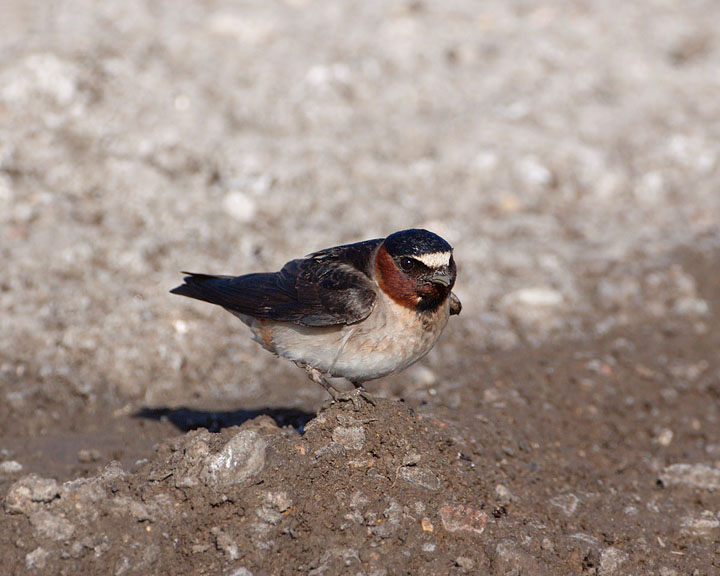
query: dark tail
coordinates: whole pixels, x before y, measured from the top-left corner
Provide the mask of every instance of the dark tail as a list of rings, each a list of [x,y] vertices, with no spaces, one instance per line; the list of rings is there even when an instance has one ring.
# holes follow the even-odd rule
[[[287,302],[288,298],[285,292],[280,292],[278,297],[277,279],[278,273],[256,273],[239,276],[221,276],[183,272],[189,275],[184,278],[185,283],[171,290],[170,293],[180,295],[217,305],[229,310],[257,317],[267,317],[273,307]]]
[[[170,293],[180,295],[214,304],[224,305],[223,300],[223,287],[233,276],[221,276],[195,273],[185,271],[181,272],[188,275],[184,279],[185,283],[170,290]]]

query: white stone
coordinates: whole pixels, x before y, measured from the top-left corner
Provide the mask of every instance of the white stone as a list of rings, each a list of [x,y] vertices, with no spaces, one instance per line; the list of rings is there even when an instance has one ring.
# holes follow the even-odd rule
[[[223,207],[226,213],[236,220],[245,223],[252,221],[256,213],[256,204],[254,200],[244,193],[240,191],[232,191],[225,195],[223,202]]]
[[[42,547],[37,547],[34,551],[27,554],[25,558],[25,562],[26,568],[31,569],[36,568],[40,570],[44,569],[46,566],[47,558],[49,554],[47,550]]]
[[[599,576],[610,576],[616,572],[620,565],[628,559],[628,554],[614,547],[607,548],[601,553],[599,571]]]
[[[720,520],[710,511],[706,510],[697,516],[690,516],[684,517],[681,521],[681,531],[685,533],[700,536],[708,535],[717,530],[720,526]]]
[[[362,426],[352,426],[348,427],[342,426],[338,426],[333,431],[332,435],[333,441],[341,445],[350,450],[361,450],[365,441],[365,432]]]
[[[207,458],[199,478],[207,485],[229,485],[242,482],[258,474],[264,468],[266,443],[254,430],[243,430],[233,437],[218,453]]]
[[[245,567],[241,567],[228,574],[228,576],[253,576],[253,573]]]
[[[672,430],[668,429],[663,429],[658,435],[657,439],[658,443],[662,446],[669,446],[673,439],[674,435]]]
[[[533,307],[555,307],[561,305],[564,300],[563,296],[559,291],[546,287],[532,287],[518,290],[506,295],[502,302],[510,306],[517,304]]]
[[[544,186],[550,183],[553,177],[551,171],[539,161],[538,157],[532,156],[527,156],[520,161],[517,165],[518,171],[525,181],[530,184]]]
[[[182,335],[187,333],[188,331],[188,326],[186,322],[180,319],[177,319],[173,321],[173,327],[178,334]]]
[[[11,461],[5,461],[0,464],[0,473],[9,474],[17,473],[23,470],[23,466],[19,462],[10,460]]]
[[[219,11],[210,15],[207,21],[207,26],[211,33],[221,36],[226,36],[233,37],[237,40],[246,44],[254,45],[263,44],[272,38],[277,28],[276,24],[269,19],[260,17],[250,17],[249,14],[238,14],[227,11]]]
[[[549,501],[551,505],[558,507],[563,511],[566,516],[570,516],[575,513],[576,510],[580,501],[578,497],[571,493],[560,495],[554,497]]]
[[[422,467],[414,466],[410,466],[406,467],[402,467],[398,472],[398,477],[413,484],[421,486],[432,491],[436,491],[440,489],[441,485],[440,479],[430,470]]]
[[[0,100],[19,103],[33,100],[33,96],[38,94],[52,97],[59,105],[67,105],[77,96],[77,71],[74,65],[59,59],[54,54],[35,54],[26,58],[19,67],[7,72],[0,80]]]
[[[695,488],[708,489],[720,489],[720,470],[701,464],[674,464],[665,468],[661,474],[660,479],[663,484],[668,487],[678,485],[682,485]]]

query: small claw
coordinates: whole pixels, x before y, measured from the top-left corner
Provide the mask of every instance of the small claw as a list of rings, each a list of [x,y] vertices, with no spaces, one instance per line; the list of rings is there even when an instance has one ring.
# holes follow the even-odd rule
[[[360,411],[362,405],[361,404],[360,398],[362,398],[373,406],[377,406],[377,402],[372,394],[362,388],[357,388],[353,390],[345,392],[340,392],[330,386],[327,392],[331,395],[332,399],[324,404],[322,408],[324,410],[333,404],[339,402],[352,402],[355,411]]]
[[[357,388],[357,393],[369,403],[373,406],[377,406],[377,402],[373,395],[364,389],[362,388]]]
[[[359,400],[358,394],[353,394],[355,393],[351,392],[347,395],[349,396],[348,400],[350,400],[353,404],[354,411],[360,411],[361,407],[360,398]]]

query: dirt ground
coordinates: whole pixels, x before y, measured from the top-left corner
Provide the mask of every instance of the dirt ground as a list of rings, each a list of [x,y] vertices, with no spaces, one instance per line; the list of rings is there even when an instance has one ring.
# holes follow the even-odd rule
[[[720,4],[712,1],[393,2],[121,0],[7,1],[0,3],[0,350],[0,556],[7,574],[429,575],[433,574],[710,576],[720,573],[720,38]],[[336,244],[375,237],[413,226],[429,227],[454,244],[463,314],[452,318],[437,348],[406,372],[367,384],[379,405],[322,407],[326,394],[295,367],[260,350],[236,319],[216,308],[167,294],[181,279],[180,270],[236,274],[277,268],[290,258]]]

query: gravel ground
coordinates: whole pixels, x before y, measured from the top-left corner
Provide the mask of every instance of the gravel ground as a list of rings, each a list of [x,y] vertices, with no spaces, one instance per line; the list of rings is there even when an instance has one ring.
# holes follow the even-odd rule
[[[11,573],[220,574],[595,574],[712,575],[720,565],[720,329],[720,3],[708,1],[600,2],[336,2],[40,1],[7,0],[0,5],[0,255],[4,264],[0,294],[0,554]],[[318,413],[325,393],[293,366],[260,352],[238,320],[212,307],[170,296],[184,269],[226,274],[276,269],[289,259],[327,246],[380,236],[411,226],[429,227],[453,243],[459,268],[457,293],[465,305],[430,356],[403,373],[368,385],[381,401],[376,410],[337,407]]]

